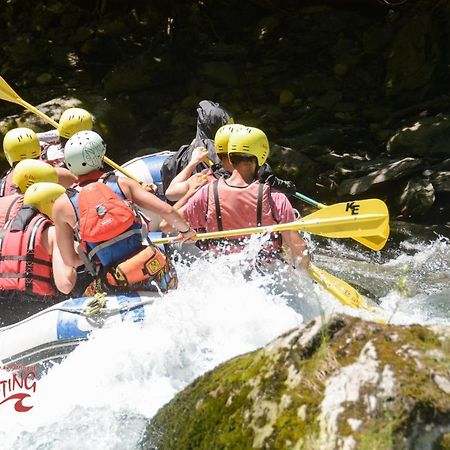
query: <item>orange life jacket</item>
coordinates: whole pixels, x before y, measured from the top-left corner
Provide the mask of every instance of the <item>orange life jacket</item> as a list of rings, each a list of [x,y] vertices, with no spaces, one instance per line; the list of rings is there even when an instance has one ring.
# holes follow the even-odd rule
[[[0,232],[0,291],[18,291],[46,298],[56,296],[57,292],[53,280],[52,259],[42,242],[43,233],[52,223],[48,218],[40,213],[33,206],[23,206],[14,218],[7,222]]]

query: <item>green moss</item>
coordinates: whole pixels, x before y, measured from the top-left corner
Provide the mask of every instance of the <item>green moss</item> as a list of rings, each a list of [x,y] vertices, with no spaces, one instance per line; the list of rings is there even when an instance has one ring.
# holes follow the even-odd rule
[[[396,427],[392,416],[389,412],[385,412],[383,416],[377,420],[371,422],[370,424],[363,432],[355,433],[355,437],[358,442],[358,448],[361,450],[390,450],[394,448],[394,431]]]
[[[394,449],[396,442],[419,417],[426,423],[442,420],[448,412],[448,398],[432,380],[433,374],[443,372],[442,358],[448,350],[449,340],[439,339],[433,331],[419,326],[403,327],[365,322],[355,318],[345,318],[345,322],[336,320],[320,331],[312,329],[317,323],[312,322],[300,332],[288,332],[274,345],[233,359],[204,375],[178,395],[155,416],[148,428],[146,440],[149,448],[168,449],[239,449],[243,448],[298,449],[319,449],[322,438],[319,419],[326,381],[339,367],[353,364],[359,357],[364,346],[370,341],[376,349],[379,374],[389,365],[395,380],[396,393],[392,397],[380,399],[377,385],[365,384],[360,391],[360,400],[343,404],[343,411],[338,417],[338,441],[351,435],[361,449]],[[369,410],[365,400],[369,395],[377,399],[375,409]],[[349,418],[361,421],[355,432],[350,425]],[[312,332],[313,336],[304,343],[302,337]]]

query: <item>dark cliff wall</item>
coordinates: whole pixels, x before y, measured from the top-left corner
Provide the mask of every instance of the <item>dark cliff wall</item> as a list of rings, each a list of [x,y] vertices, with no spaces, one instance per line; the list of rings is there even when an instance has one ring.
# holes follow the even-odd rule
[[[418,142],[395,138],[400,130],[426,118],[431,120],[429,128],[435,127],[434,117],[448,115],[450,2],[439,0],[405,1],[371,0],[349,1],[190,1],[152,2],[106,0],[67,2],[53,0],[33,3],[23,0],[10,0],[0,10],[3,44],[0,50],[0,72],[27,101],[35,104],[63,95],[79,98],[88,108],[95,109],[95,101],[106,101],[110,107],[102,129],[108,140],[110,151],[124,161],[138,148],[147,146],[174,149],[191,139],[195,128],[195,106],[199,100],[206,98],[218,101],[234,113],[236,121],[264,128],[271,142],[302,152],[301,167],[291,167],[283,160],[275,159],[274,166],[283,173],[294,178],[305,193],[332,200],[350,195],[371,193],[389,196],[390,190],[371,186],[363,192],[353,184],[341,186],[344,181],[366,175],[397,158],[417,156],[426,158],[397,175],[398,197],[407,189],[407,182],[418,177],[415,187],[428,195],[426,209],[450,189],[442,182],[433,185],[432,202],[426,189],[430,176],[416,169],[447,170],[438,164],[450,156],[445,143],[446,133],[426,135]],[[19,112],[16,105],[1,103],[0,116]],[[411,210],[392,201],[393,209],[407,217]],[[378,166],[366,167],[368,162],[378,162]],[[414,148],[425,149],[418,156]]]

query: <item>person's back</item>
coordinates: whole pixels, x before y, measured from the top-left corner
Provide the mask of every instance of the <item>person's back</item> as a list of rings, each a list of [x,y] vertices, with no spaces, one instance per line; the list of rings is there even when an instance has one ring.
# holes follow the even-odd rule
[[[112,231],[103,242],[100,236],[96,237],[79,234],[79,240],[84,251],[80,253],[84,264],[95,278],[101,277],[101,286],[103,290],[155,289],[149,285],[154,280],[161,281],[160,285],[163,290],[169,286],[163,286],[170,276],[167,259],[161,255],[161,251],[147,241],[144,225],[138,215],[129,229],[110,227],[118,221],[113,204],[117,205],[116,201],[133,203],[161,215],[176,229],[182,229],[184,236],[180,239],[187,239],[194,233],[189,226],[170,205],[166,204],[153,194],[148,192],[135,181],[125,178],[108,179],[102,171],[102,161],[106,151],[105,143],[99,135],[91,131],[84,131],[74,135],[65,145],[65,164],[79,178],[79,186],[58,200],[55,205],[55,222],[59,247],[65,262],[75,267],[81,265],[80,258],[74,249],[73,229],[82,228],[83,214],[90,215],[89,222],[94,230],[102,228]],[[89,198],[96,199],[95,192],[86,196],[85,207],[81,204],[84,189],[99,191],[98,184],[109,184],[108,188],[112,197],[105,196],[97,205],[89,207]],[[109,246],[119,244],[114,253],[115,260],[107,261],[103,258]],[[138,224],[139,230],[134,225]]]
[[[188,202],[183,210],[183,214],[194,228],[203,229],[210,231],[245,228],[278,223],[287,223],[295,220],[295,214],[286,196],[280,192],[272,191],[269,185],[258,181],[258,168],[264,164],[269,154],[269,146],[267,138],[261,130],[249,127],[245,127],[230,135],[228,147],[228,155],[234,168],[230,178],[223,178],[207,186],[202,187]],[[294,265],[298,264],[303,267],[307,267],[308,259],[304,253],[306,249],[306,245],[297,232],[282,232],[283,242],[291,249]],[[271,254],[279,248],[276,236],[274,235],[266,248]]]

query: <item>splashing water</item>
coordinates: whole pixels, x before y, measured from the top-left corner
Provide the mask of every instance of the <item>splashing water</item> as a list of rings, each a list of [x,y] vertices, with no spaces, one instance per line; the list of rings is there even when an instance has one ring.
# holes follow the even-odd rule
[[[40,449],[135,449],[149,419],[178,392],[200,375],[232,357],[261,347],[284,332],[317,315],[327,315],[334,311],[363,316],[367,313],[343,306],[305,275],[286,266],[277,264],[268,271],[251,270],[262,239],[254,237],[244,253],[194,261],[190,266],[176,265],[181,287],[148,306],[148,319],[142,324],[120,323],[94,331],[88,341],[82,343],[60,364],[53,367],[37,383],[36,391],[29,402],[34,407],[26,413],[16,413],[9,404],[0,405],[0,449]],[[381,293],[379,301],[397,323],[407,323],[413,320],[424,323],[443,317],[441,308],[432,313],[426,306],[433,295],[447,299],[449,268],[448,254],[449,242],[443,238],[427,244],[418,244],[413,248],[407,248],[396,257],[381,264],[372,262],[369,258],[351,259],[345,246],[333,242],[332,253],[317,255],[315,263],[357,286],[365,283],[366,290],[374,297]],[[416,291],[412,296],[399,289],[397,279],[403,275],[407,277],[407,287]],[[419,305],[412,316],[405,313],[412,304]],[[345,254],[345,263],[336,256]],[[409,305],[405,312],[402,308],[403,302]],[[0,371],[1,380],[8,375]],[[428,302],[421,303],[423,296]]]

